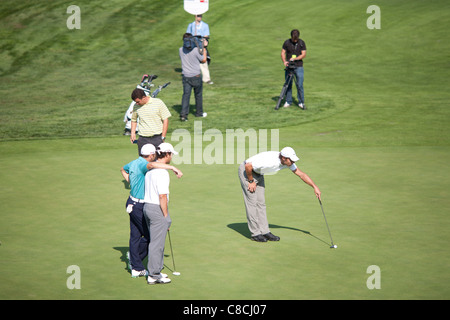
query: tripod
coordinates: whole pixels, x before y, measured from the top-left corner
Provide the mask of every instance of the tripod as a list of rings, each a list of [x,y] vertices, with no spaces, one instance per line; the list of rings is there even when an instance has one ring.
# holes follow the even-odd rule
[[[275,110],[278,110],[280,107],[282,101],[285,97],[286,96],[288,87],[292,84],[294,77],[295,68],[292,68],[288,66],[289,67],[286,67],[285,71],[288,71],[288,74],[286,78],[285,82],[283,86],[278,100],[276,105]],[[297,80],[295,80],[296,85],[297,84]]]

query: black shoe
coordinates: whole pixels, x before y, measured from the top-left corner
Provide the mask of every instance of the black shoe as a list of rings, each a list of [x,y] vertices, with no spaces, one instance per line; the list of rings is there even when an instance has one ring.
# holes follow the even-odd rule
[[[265,238],[263,235],[258,235],[257,236],[253,236],[250,238],[254,241],[259,242],[267,242],[266,236]]]
[[[267,240],[272,241],[279,241],[280,239],[280,237],[274,235],[270,232],[268,233],[264,235],[263,235]]]
[[[183,122],[188,120],[188,118],[186,117],[182,117],[184,116],[180,117],[180,121],[182,121]]]

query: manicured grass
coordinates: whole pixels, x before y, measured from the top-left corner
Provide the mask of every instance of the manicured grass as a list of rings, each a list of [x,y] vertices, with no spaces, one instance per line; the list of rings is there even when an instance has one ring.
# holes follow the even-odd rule
[[[260,244],[250,241],[237,171],[238,164],[176,164],[186,175],[179,181],[171,174],[171,234],[177,268],[181,273],[170,285],[149,287],[143,279],[132,279],[126,268],[125,255],[128,245],[128,218],[124,207],[128,192],[118,169],[137,156],[136,148],[122,133],[122,119],[129,103],[129,96],[143,73],[158,74],[157,85],[171,80],[172,84],[160,94],[172,113],[168,142],[175,129],[186,129],[193,136],[194,118],[183,124],[177,120],[181,99],[180,65],[177,51],[186,25],[193,20],[177,1],[141,2],[119,0],[107,2],[81,1],[82,30],[67,30],[65,1],[18,3],[4,0],[0,5],[0,168],[0,299],[325,299],[449,299],[448,217],[450,180],[448,176],[449,149],[448,66],[448,3],[444,1],[380,1],[382,29],[369,31],[366,26],[368,1],[323,2],[311,1],[213,1],[205,18],[212,30],[210,69],[215,85],[205,87],[204,98],[208,118],[202,120],[202,130],[217,129],[224,135],[227,129],[279,129],[279,147],[292,146],[300,156],[299,166],[321,187],[325,212],[337,249],[329,250],[329,237],[320,207],[310,187],[286,170],[267,178],[266,200],[271,231],[282,238],[280,242]],[[299,28],[308,48],[305,71],[306,112],[294,108],[273,110],[284,80],[279,53],[292,28]],[[366,269],[373,264],[381,268],[381,289],[368,290]],[[68,266],[77,264],[81,270],[81,290],[67,289]],[[172,262],[167,242],[165,264],[170,274]],[[204,150],[211,143],[203,141]]]
[[[446,22],[446,1],[435,1],[426,4],[416,1],[382,2],[382,30],[369,30],[366,26],[368,2],[355,1],[333,4],[310,1],[283,1],[283,5],[276,5],[269,1],[248,2],[216,1],[205,16],[212,29],[211,51],[212,61],[210,68],[215,85],[205,87],[205,109],[210,115],[203,128],[277,128],[313,122],[343,114],[355,131],[350,136],[358,135],[367,144],[376,136],[384,145],[394,139],[403,144],[441,143],[441,131],[449,112],[444,103],[450,98],[446,90],[448,61],[445,56],[448,41],[444,28],[434,27]],[[37,2],[28,2],[20,5],[3,2],[1,25],[3,38],[0,68],[2,119],[0,134],[1,140],[20,139],[109,136],[122,134],[123,116],[130,101],[130,94],[144,73],[158,74],[156,85],[171,81],[171,85],[160,94],[173,114],[170,131],[180,128],[193,129],[193,121],[181,124],[178,120],[181,98],[180,63],[177,50],[185,27],[192,19],[176,1],[137,3],[121,0],[105,5],[97,1],[80,2],[82,22],[80,30],[68,30],[66,26],[67,15],[65,1],[54,1],[47,6]],[[308,113],[296,109],[273,111],[284,80],[280,54],[282,44],[293,27],[298,27],[308,47],[308,55],[305,61],[305,88]],[[287,8],[297,8],[302,18],[286,15]],[[321,123],[310,128],[321,128]]]
[[[173,221],[171,234],[179,277],[172,276],[173,284],[161,287],[149,287],[143,279],[131,279],[124,258],[128,243],[128,220],[124,207],[128,192],[121,180],[119,168],[130,159],[131,147],[123,144],[123,138],[59,140],[52,144],[46,141],[2,143],[2,152],[10,145],[25,151],[11,153],[1,159],[3,184],[9,186],[1,195],[1,241],[2,299],[308,299],[440,299],[448,296],[447,275],[448,258],[446,254],[447,230],[446,209],[449,203],[446,191],[450,183],[444,176],[439,182],[439,191],[435,187],[435,177],[444,170],[450,154],[448,148],[438,147],[364,148],[327,148],[295,146],[302,155],[301,168],[309,173],[320,186],[324,194],[323,204],[337,250],[329,249],[329,238],[319,205],[310,188],[289,172],[267,177],[267,200],[269,221],[272,232],[282,237],[280,242],[260,244],[249,240],[242,197],[235,165],[179,165],[186,175],[179,181],[171,174],[171,214]],[[81,270],[81,290],[68,290],[66,268],[77,264]],[[377,264],[381,270],[381,290],[368,290],[366,268]],[[173,269],[169,248],[167,243],[165,263],[169,272]],[[430,165],[424,167],[420,165],[423,160]]]

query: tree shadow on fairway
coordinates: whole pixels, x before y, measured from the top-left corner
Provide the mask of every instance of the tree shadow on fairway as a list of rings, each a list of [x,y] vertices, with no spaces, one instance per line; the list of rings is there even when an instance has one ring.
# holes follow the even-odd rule
[[[233,224],[228,224],[227,227],[239,233],[243,236],[249,239],[251,238],[251,234],[248,228],[248,227],[247,223],[231,223]],[[301,232],[310,236],[328,245],[329,246],[330,244],[316,236],[312,234],[308,231],[299,229],[297,228],[282,226],[271,224],[269,224],[269,228],[272,229],[282,228]]]

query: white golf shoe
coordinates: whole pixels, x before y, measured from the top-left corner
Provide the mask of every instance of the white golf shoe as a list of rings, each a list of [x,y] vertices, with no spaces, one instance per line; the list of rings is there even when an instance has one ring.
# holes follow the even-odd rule
[[[143,270],[139,271],[133,269],[131,272],[132,279],[133,278],[137,278],[143,276],[148,276],[148,272],[147,270]]]
[[[162,276],[161,278],[153,278],[150,276],[148,276],[147,281],[147,282],[149,285],[158,284],[166,284],[171,282],[171,280],[166,276],[167,277]]]

